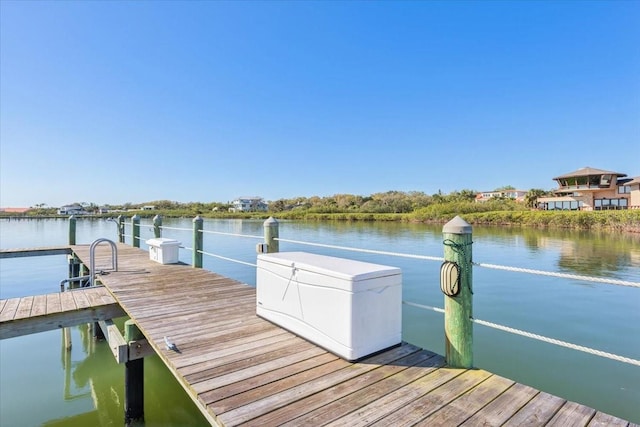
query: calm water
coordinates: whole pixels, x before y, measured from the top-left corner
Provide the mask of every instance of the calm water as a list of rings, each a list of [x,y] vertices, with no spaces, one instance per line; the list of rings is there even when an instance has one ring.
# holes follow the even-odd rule
[[[0,341],[0,426],[50,426],[123,425],[123,367],[116,364],[105,342],[94,342],[85,326],[73,328],[73,351],[63,352],[60,330]],[[640,360],[640,289],[500,271],[474,267],[474,317]],[[475,325],[474,360],[475,366],[640,424],[640,368]],[[640,235],[474,227],[473,261],[640,282]],[[442,227],[416,224],[280,222],[280,238],[442,257]],[[189,398],[156,356],[145,359],[145,414],[147,426],[203,426],[207,424]],[[442,308],[444,299],[439,289],[439,262],[424,261],[280,243],[280,251],[301,250],[402,267],[404,300]],[[68,272],[64,255],[0,260],[0,298],[55,292]],[[11,248],[66,244],[69,224],[66,220],[4,220],[0,220],[0,248]],[[403,310],[404,340],[444,354],[443,315],[404,305]],[[205,234],[205,251],[254,264],[257,239]],[[255,268],[205,256],[204,267],[255,286]],[[77,243],[89,243],[100,236],[116,240],[116,224],[102,220],[78,220]],[[205,220],[205,230],[261,236],[263,232],[262,221],[226,220]],[[180,240],[185,247],[193,246],[190,231],[165,230],[163,236]],[[165,226],[192,229],[191,219],[164,219]],[[143,220],[142,239],[153,237],[149,220]],[[190,263],[191,251],[181,249],[180,259]]]

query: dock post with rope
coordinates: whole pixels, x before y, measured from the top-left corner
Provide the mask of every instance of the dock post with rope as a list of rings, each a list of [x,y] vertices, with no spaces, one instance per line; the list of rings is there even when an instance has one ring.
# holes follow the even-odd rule
[[[441,286],[444,294],[445,328],[445,358],[448,366],[458,368],[473,368],[473,333],[472,312],[472,227],[460,217],[456,217],[443,226],[444,250],[445,263],[441,266],[443,270],[449,265],[455,268],[455,273],[447,278],[443,278],[441,269]],[[448,280],[454,282],[447,287],[443,286],[442,282]]]

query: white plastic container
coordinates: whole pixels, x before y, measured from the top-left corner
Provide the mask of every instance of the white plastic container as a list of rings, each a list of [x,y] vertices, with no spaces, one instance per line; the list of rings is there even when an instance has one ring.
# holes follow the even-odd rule
[[[181,243],[177,240],[165,238],[153,238],[155,239],[150,239],[145,242],[149,247],[149,254],[150,260],[163,264],[174,264],[179,262],[179,248]]]
[[[402,299],[402,276],[399,268],[301,252],[283,252],[258,255],[257,267],[257,314],[262,317],[348,360],[356,360],[401,343]]]

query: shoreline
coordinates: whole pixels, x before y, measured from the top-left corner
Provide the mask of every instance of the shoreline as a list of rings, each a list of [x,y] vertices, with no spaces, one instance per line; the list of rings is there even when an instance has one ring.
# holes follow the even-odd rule
[[[271,217],[282,220],[310,221],[383,222],[400,222],[434,224],[444,224],[457,215],[472,225],[507,227],[521,227],[539,229],[563,229],[619,232],[640,234],[640,210],[590,211],[497,211],[466,213],[451,212],[434,215],[426,215],[420,212],[406,213],[373,213],[335,212],[327,213],[302,211],[233,213],[168,211],[156,210],[158,211],[131,211],[118,214],[128,219],[135,215],[145,218],[152,218],[158,215],[165,218],[192,218],[199,215],[204,218],[231,219],[246,219],[265,220]],[[67,219],[70,215],[48,214],[40,215],[28,214],[18,215],[0,213],[0,219],[18,220],[27,219]],[[105,219],[117,216],[113,214],[98,214],[80,215],[76,218],[89,219]]]

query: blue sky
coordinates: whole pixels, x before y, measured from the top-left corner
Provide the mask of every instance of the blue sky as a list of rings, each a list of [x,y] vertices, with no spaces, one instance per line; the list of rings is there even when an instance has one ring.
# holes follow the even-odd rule
[[[50,2],[1,0],[0,7],[0,205],[4,207],[85,202],[116,204],[157,200],[225,202],[240,196],[261,196],[268,200],[349,193],[363,195],[394,190],[432,193],[468,189],[483,191],[509,185],[522,189],[554,187],[553,177],[587,166],[640,176],[640,1],[353,2],[205,2]]]

